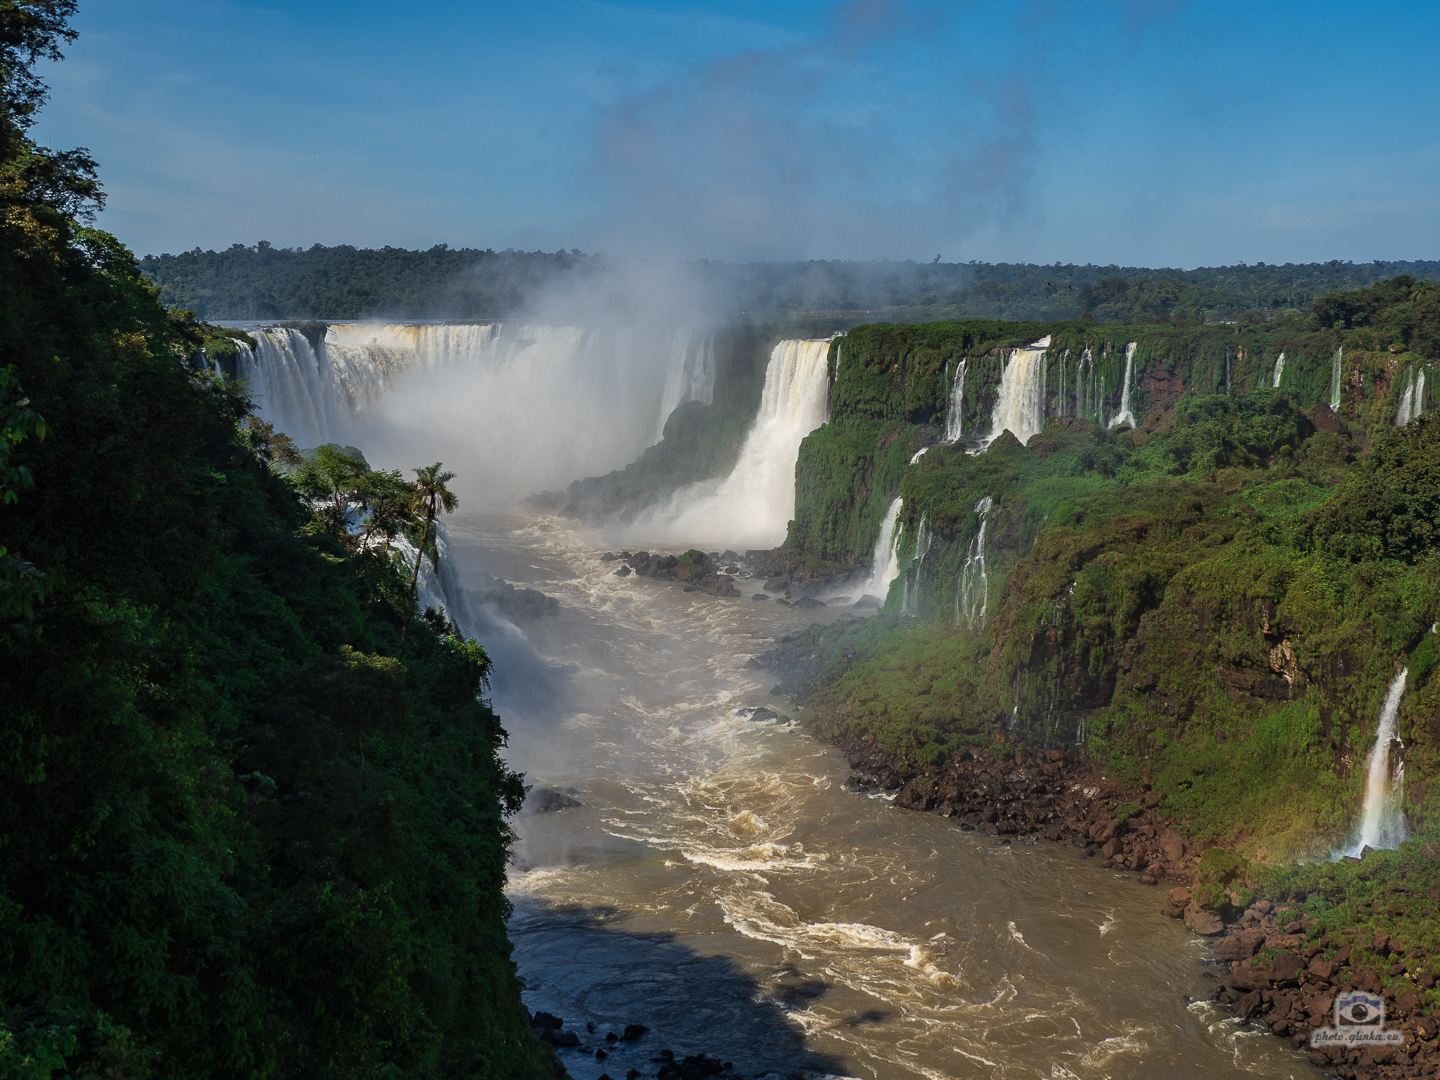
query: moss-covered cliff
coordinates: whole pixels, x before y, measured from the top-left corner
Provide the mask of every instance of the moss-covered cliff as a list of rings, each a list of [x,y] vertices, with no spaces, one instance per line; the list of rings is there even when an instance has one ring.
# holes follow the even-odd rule
[[[1433,544],[1440,479],[1440,421],[1428,416],[1394,427],[1405,396],[1411,415],[1430,399],[1420,382],[1434,356],[1435,288],[1392,282],[1292,325],[1246,324],[1213,327],[959,324],[859,327],[833,345],[832,420],[802,446],[790,546],[812,556],[867,565],[885,505],[902,494],[901,573],[875,626],[826,633],[837,665],[810,698],[834,722],[870,731],[900,757],[927,763],[1000,734],[1051,746],[1080,746],[1118,778],[1150,783],[1176,822],[1208,837],[1247,842],[1261,859],[1326,845],[1353,823],[1382,699],[1398,665],[1409,665],[1411,683],[1401,707],[1408,816],[1416,828],[1438,819],[1430,782],[1440,768],[1440,684],[1432,676],[1440,592],[1440,557]],[[976,455],[966,443],[934,445],[912,465],[915,450],[941,437],[953,370],[966,361],[966,433],[988,425],[1007,351],[1046,336],[1044,430],[1024,445],[1004,434]],[[1119,407],[1127,342],[1135,342],[1130,426],[1101,427]],[[1095,363],[1095,390],[1074,398],[1074,362],[1088,350]]]

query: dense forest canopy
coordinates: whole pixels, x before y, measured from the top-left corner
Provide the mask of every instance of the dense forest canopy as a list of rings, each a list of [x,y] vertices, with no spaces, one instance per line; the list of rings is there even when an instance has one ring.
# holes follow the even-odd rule
[[[184,311],[167,311],[125,247],[83,221],[102,198],[88,154],[39,147],[26,134],[45,90],[29,70],[70,38],[71,0],[0,3],[0,671],[0,1077],[103,1076],[555,1076],[553,1054],[531,1036],[505,934],[504,866],[511,836],[503,815],[518,808],[524,788],[498,757],[506,734],[485,699],[489,658],[435,611],[416,617],[411,573],[396,553],[431,534],[416,486],[337,452],[302,466],[293,446],[253,415],[242,387],[207,374],[196,362],[202,347],[227,341]],[[367,514],[372,527],[356,534],[352,514]]]
[[[898,321],[950,318],[1049,320],[1090,317],[1102,322],[1206,321],[1307,309],[1321,296],[1400,275],[1435,276],[1440,262],[1339,262],[1199,268],[1188,271],[1115,266],[865,261],[826,261],[739,264],[702,260],[682,265],[717,314],[838,313],[853,315],[883,313]],[[544,290],[578,285],[628,266],[623,260],[571,250],[554,253],[457,249],[441,245],[422,251],[337,247],[277,248],[263,241],[254,246],[144,257],[140,267],[160,288],[165,304],[192,310],[204,318],[233,320],[395,318],[503,319],[525,314]]]

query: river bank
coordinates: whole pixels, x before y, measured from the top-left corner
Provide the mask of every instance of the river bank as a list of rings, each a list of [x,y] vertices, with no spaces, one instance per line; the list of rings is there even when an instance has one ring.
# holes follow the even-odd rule
[[[1440,1068],[1440,1001],[1435,992],[1440,963],[1433,909],[1440,900],[1440,852],[1431,842],[1411,841],[1400,851],[1366,851],[1366,856],[1307,866],[1249,866],[1231,846],[1184,835],[1158,808],[1162,796],[1145,785],[1126,785],[1106,777],[1101,768],[1064,750],[1033,749],[995,729],[990,745],[947,756],[943,763],[928,766],[881,746],[875,735],[840,714],[803,716],[812,736],[843,751],[851,771],[845,785],[859,791],[884,792],[898,809],[950,818],[959,829],[993,836],[996,844],[1048,841],[1072,845],[1106,870],[1136,873],[1139,884],[1175,886],[1155,893],[1158,913],[1182,923],[1193,935],[1213,940],[1213,1000],[1252,1027],[1285,1039],[1316,1066],[1358,1080],[1387,1080],[1434,1075]],[[1335,1025],[1335,997],[1358,989],[1383,1001],[1387,1028],[1403,1033],[1404,1043],[1393,1048],[1310,1047],[1313,1031]],[[761,657],[792,686],[819,661],[813,643],[798,634]]]

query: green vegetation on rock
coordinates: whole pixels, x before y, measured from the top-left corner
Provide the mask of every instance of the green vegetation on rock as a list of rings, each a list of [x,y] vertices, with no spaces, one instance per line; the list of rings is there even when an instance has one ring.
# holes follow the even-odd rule
[[[997,739],[1081,749],[1112,778],[1151,788],[1161,813],[1185,834],[1236,846],[1257,863],[1322,852],[1357,822],[1364,766],[1388,683],[1401,663],[1412,669],[1399,723],[1406,756],[1406,813],[1416,830],[1440,828],[1431,780],[1440,770],[1440,685],[1432,624],[1440,615],[1440,559],[1432,533],[1440,506],[1440,420],[1429,414],[1394,427],[1402,393],[1421,411],[1419,373],[1434,361],[1434,286],[1402,279],[1316,303],[1311,315],[1207,327],[956,324],[858,327],[834,343],[831,420],[802,444],[790,550],[865,568],[890,499],[902,495],[901,575],[872,627],[811,632],[831,671],[807,694],[810,713],[873,735],[886,750],[919,766]],[[1048,334],[1045,429],[1023,446],[1007,432],[976,455],[974,442],[938,445],[956,366],[966,363],[966,431],[986,431],[1007,351]],[[1101,427],[1119,408],[1126,342],[1134,342],[1133,426]],[[1074,398],[1076,361],[1087,349],[1095,362],[1095,392]],[[980,528],[986,529],[984,577],[972,561]],[[922,520],[929,545],[922,561],[914,557]]]

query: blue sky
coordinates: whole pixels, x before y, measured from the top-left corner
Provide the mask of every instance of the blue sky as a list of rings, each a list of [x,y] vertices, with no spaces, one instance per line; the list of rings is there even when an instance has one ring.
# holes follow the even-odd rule
[[[87,145],[100,161],[111,203],[100,222],[141,254],[243,243],[558,248],[729,259],[878,258],[1192,265],[1440,257],[1440,135],[1433,61],[1440,42],[1440,6],[1430,3],[1230,2],[1226,0],[1076,0],[690,4],[536,0],[521,4],[312,0],[81,0],[77,41],[47,74],[53,93],[36,135],[51,146]]]

